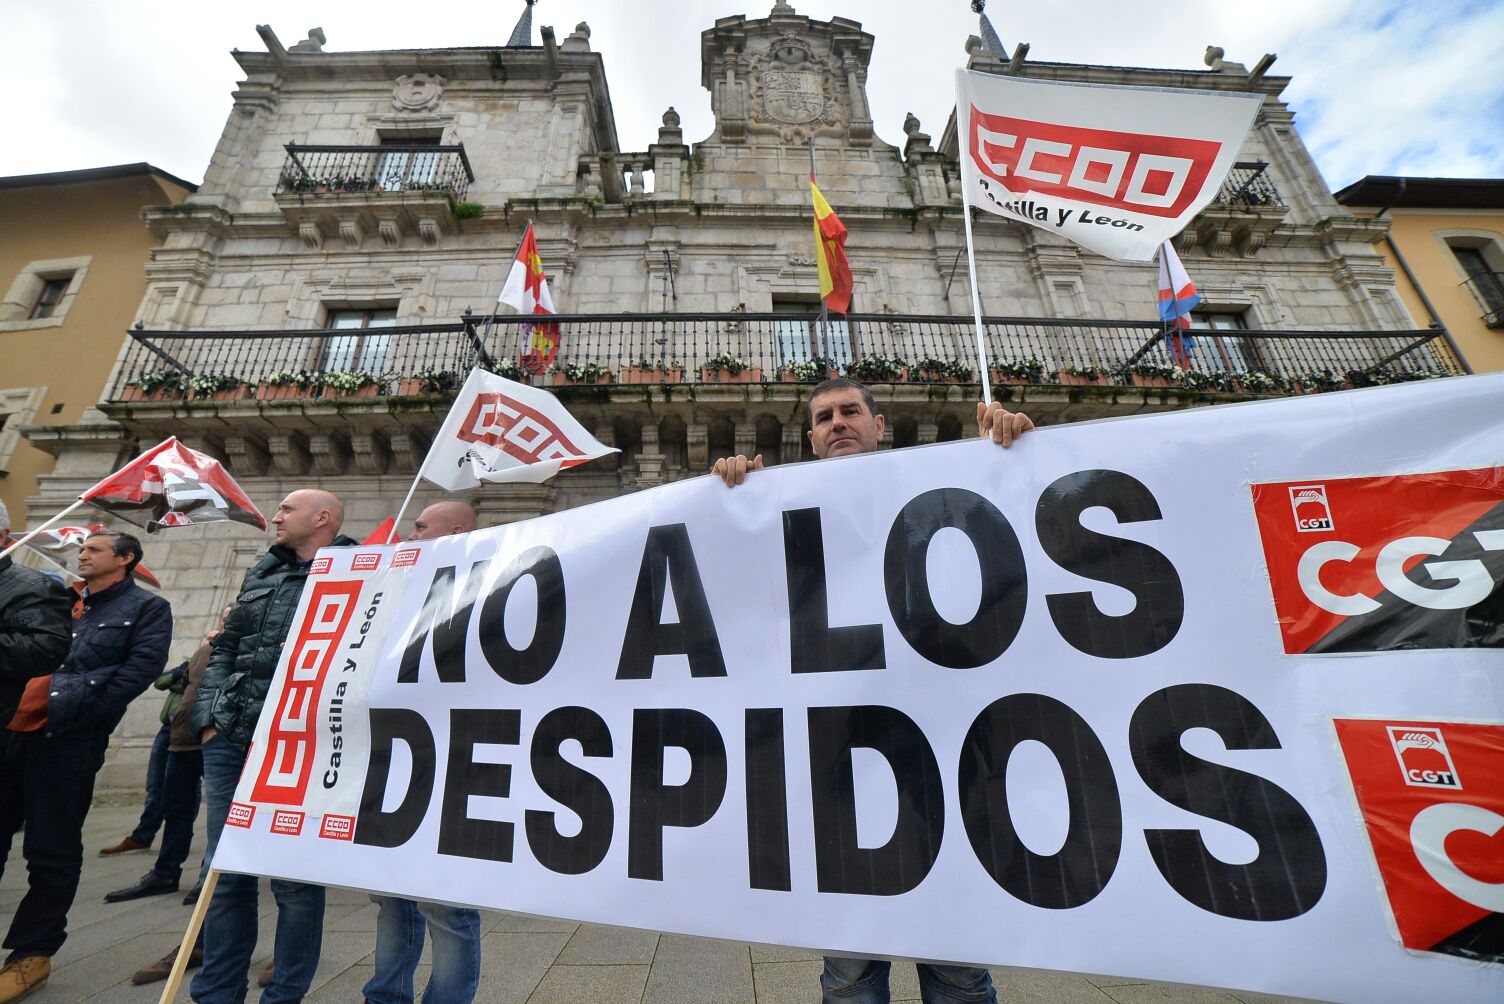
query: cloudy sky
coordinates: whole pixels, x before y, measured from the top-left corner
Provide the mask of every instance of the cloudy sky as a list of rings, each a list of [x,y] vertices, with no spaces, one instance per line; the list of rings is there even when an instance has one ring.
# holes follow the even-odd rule
[[[1029,41],[1031,59],[1200,69],[1207,44],[1221,45],[1228,59],[1253,65],[1265,51],[1279,54],[1272,73],[1294,77],[1286,93],[1307,144],[1334,190],[1368,173],[1504,178],[1504,3],[1499,0],[1240,0],[1063,0],[1029,4],[992,0],[988,12],[1006,46]],[[449,0],[414,17],[414,4],[378,1],[215,3],[175,9],[118,0],[11,1],[0,14],[0,92],[7,96],[8,141],[0,147],[0,176],[146,161],[191,181],[199,181],[224,123],[239,70],[228,51],[264,49],[253,26],[268,22],[287,46],[316,24],[325,30],[330,50],[489,45],[504,43],[523,6],[522,0]],[[654,139],[661,112],[672,103],[681,114],[688,141],[710,132],[710,99],[699,83],[698,36],[720,15],[765,16],[772,0],[745,7],[732,0],[540,0],[534,25],[553,24],[561,41],[579,20],[590,23],[592,47],[604,55],[622,149],[643,150]],[[837,15],[859,20],[877,37],[868,88],[879,137],[901,142],[903,116],[911,110],[937,139],[953,102],[950,70],[964,62],[964,40],[977,28],[967,0],[793,0],[799,13],[822,19]]]

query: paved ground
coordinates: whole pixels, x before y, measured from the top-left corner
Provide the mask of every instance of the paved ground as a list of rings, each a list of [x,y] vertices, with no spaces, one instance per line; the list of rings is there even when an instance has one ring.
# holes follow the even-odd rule
[[[797,950],[746,945],[490,912],[483,914],[483,971],[479,1001],[518,1004],[807,1004],[818,1000],[819,956]],[[158,1001],[161,985],[133,988],[128,979],[138,967],[165,954],[178,943],[191,911],[175,895],[113,905],[102,902],[105,892],[128,885],[152,866],[149,852],[104,859],[96,851],[127,834],[135,820],[137,808],[100,805],[92,811],[85,832],[86,857],[82,882],[70,919],[70,937],[57,957],[49,987],[31,999],[40,1004],[71,1004],[85,1001],[132,1004]],[[1090,978],[1026,970],[994,970],[1003,1001],[1014,1004],[1290,1004],[1293,999],[1122,979]],[[375,908],[363,893],[329,891],[322,958],[309,1001],[324,1004],[360,1003],[360,989],[373,970]],[[24,870],[15,859],[0,882],[0,922],[6,922],[24,890]],[[261,928],[252,971],[257,972],[270,955],[275,905],[263,885]],[[912,966],[894,966],[894,1001],[919,1000]],[[418,982],[426,980],[426,957]]]

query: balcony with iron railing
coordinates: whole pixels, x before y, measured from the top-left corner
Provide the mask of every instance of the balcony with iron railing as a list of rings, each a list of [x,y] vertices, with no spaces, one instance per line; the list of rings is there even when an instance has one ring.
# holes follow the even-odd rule
[[[338,236],[350,250],[358,249],[372,233],[387,247],[399,246],[404,235],[417,234],[429,247],[437,244],[442,233],[454,229],[456,204],[462,202],[475,178],[463,145],[418,144],[351,146],[286,144],[287,155],[273,197],[286,218],[298,226],[301,240],[311,249],[321,249],[324,240]]]
[[[1504,328],[1504,273],[1488,271],[1474,274],[1464,283],[1483,308],[1482,321],[1490,329]]]
[[[1284,207],[1281,197],[1267,170],[1268,165],[1262,162],[1236,162],[1221,185],[1214,203],[1248,208],[1267,207]]]
[[[704,472],[709,451],[763,451],[783,459],[803,456],[804,403],[813,384],[835,374],[854,376],[872,388],[898,447],[960,436],[979,398],[976,330],[968,317],[858,314],[828,323],[800,315],[732,314],[560,315],[551,318],[560,346],[551,366],[538,365],[533,353],[536,319],[519,316],[454,323],[329,330],[133,331],[102,408],[134,437],[186,436],[232,460],[240,473],[317,474],[414,470],[465,375],[474,365],[554,391],[598,436],[627,450],[601,472],[641,486],[642,470],[664,470],[669,479]],[[1190,331],[1182,368],[1158,323],[988,317],[984,329],[993,394],[1044,424],[1458,374],[1462,369],[1438,331]]]
[[[451,390],[474,365],[535,384],[568,387],[763,385],[814,382],[838,372],[870,383],[936,386],[979,383],[975,329],[970,318],[920,315],[854,315],[826,322],[794,314],[682,314],[557,315],[548,322],[560,345],[551,366],[539,365],[533,347],[535,318],[512,315],[486,321],[349,329],[230,331],[130,331],[130,342],[105,399],[109,402],[400,396]],[[1081,387],[1108,392],[1115,388],[1138,387],[1249,395],[1298,393],[1463,373],[1439,331],[1189,330],[1181,368],[1162,328],[1154,322],[987,318],[983,327],[992,384],[1040,388]]]
[[[1256,254],[1287,216],[1288,209],[1263,162],[1238,162],[1232,167],[1214,199],[1183,232],[1180,241],[1183,251],[1198,243],[1216,254],[1223,254],[1233,249],[1245,257]]]

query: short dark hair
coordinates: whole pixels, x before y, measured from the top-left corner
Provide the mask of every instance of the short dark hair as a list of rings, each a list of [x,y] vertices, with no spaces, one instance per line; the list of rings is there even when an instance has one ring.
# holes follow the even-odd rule
[[[845,377],[834,377],[817,384],[810,394],[811,421],[813,421],[813,402],[819,396],[826,393],[846,389],[852,389],[859,392],[870,414],[876,417],[877,413],[875,400],[869,389],[859,381]]]
[[[128,559],[126,570],[127,575],[132,574],[144,556],[144,552],[140,540],[133,535],[123,532],[105,530],[89,534],[89,539],[96,537],[112,537],[112,549],[116,557]]]

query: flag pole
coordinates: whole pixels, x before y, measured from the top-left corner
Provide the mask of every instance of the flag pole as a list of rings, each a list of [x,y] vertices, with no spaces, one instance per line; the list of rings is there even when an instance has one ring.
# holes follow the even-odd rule
[[[982,311],[978,287],[969,201],[969,184],[967,164],[970,138],[970,117],[969,106],[964,102],[960,84],[962,79],[958,72],[956,101],[958,136],[958,155],[963,203],[963,221],[977,343],[977,355],[979,367],[979,381],[983,391],[984,403],[990,406],[992,400],[983,331]]]
[[[393,521],[386,544],[393,543],[399,527],[400,521],[412,499],[418,484],[421,479],[424,466],[426,467],[427,455],[421,464]]]
[[[828,308],[823,294],[820,298],[821,309],[816,328],[815,349],[816,358],[823,359],[823,350],[826,338],[826,333],[828,322]],[[815,152],[812,132],[808,139],[808,149],[810,161],[810,180],[813,187],[816,180]],[[823,252],[820,245],[821,238],[819,232],[818,219],[815,219],[816,255],[823,258]],[[817,287],[818,285],[818,266],[817,268]]]
[[[57,523],[84,504],[85,498],[80,498],[40,526],[32,530],[20,538],[14,541],[0,553],[0,558],[4,558],[48,528]]]
[[[190,918],[158,1004],[171,1004],[176,996],[186,973],[188,963],[211,902],[220,872],[211,866],[206,874],[203,887]]]

